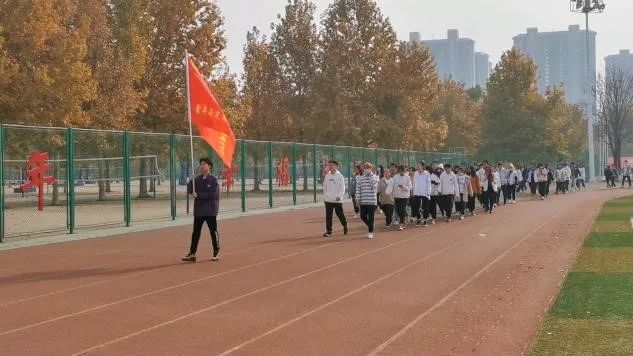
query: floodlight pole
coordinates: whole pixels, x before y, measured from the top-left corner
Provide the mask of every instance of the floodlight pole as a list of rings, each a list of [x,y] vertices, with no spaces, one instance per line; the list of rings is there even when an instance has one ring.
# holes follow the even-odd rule
[[[590,51],[590,39],[589,14],[593,12],[602,12],[605,7],[603,1],[599,0],[571,0],[571,12],[581,12],[585,14],[586,29],[585,33],[586,59],[586,95],[585,99],[586,105],[585,109],[587,117],[587,133],[589,160],[589,169],[587,173],[587,180],[590,182],[596,182],[596,177],[594,138],[594,116],[595,100],[593,95],[595,76],[591,80],[591,75],[594,73],[591,69],[590,64],[591,60]]]
[[[595,154],[594,145],[594,116],[593,114],[595,102],[593,99],[593,80],[591,79],[592,71],[590,65],[591,58],[589,49],[590,43],[589,15],[590,9],[590,0],[585,0],[586,33],[586,49],[587,89],[586,100],[587,106],[586,108],[588,125],[588,138],[589,164],[589,171],[590,173],[587,178],[589,182],[596,182]]]

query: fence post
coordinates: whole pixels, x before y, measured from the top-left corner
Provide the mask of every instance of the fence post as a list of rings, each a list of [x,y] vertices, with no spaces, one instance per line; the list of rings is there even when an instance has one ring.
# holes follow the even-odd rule
[[[361,150],[361,159],[362,163],[365,163],[366,162],[365,159],[366,161],[365,156],[365,147],[362,147]]]
[[[349,191],[349,187],[351,187],[352,175],[351,173],[353,165],[353,162],[351,162],[351,148],[348,146],[346,151],[347,169],[346,173],[348,178],[348,194],[351,198],[351,191]]]
[[[124,169],[124,217],[125,225],[129,227],[131,222],[131,178],[130,155],[130,133],[126,131],[123,136]]]
[[[0,243],[2,243],[5,235],[5,194],[4,163],[5,141],[5,135],[4,124],[0,124]]]
[[[292,183],[293,205],[297,205],[297,188],[296,184],[297,178],[297,159],[296,148],[296,144],[294,141],[292,144],[292,161],[293,159],[292,166]]]
[[[313,187],[314,203],[317,203],[317,157],[316,144],[312,144],[313,152]]]
[[[374,150],[374,161],[376,166],[378,167],[379,163],[378,156],[378,150],[376,147]]]
[[[67,157],[66,156],[67,168],[67,227],[70,234],[74,233],[76,225],[75,216],[75,187],[74,183],[75,179],[75,158],[74,135],[74,131],[71,127],[66,130],[66,139]]]
[[[269,200],[269,207],[272,208],[273,206],[273,178],[272,180],[273,172],[273,152],[273,145],[272,141],[269,141],[268,148],[268,180],[269,186],[268,190]],[[279,162],[282,163],[283,165],[283,162]]]
[[[170,189],[171,211],[171,216],[172,220],[176,220],[177,210],[176,181],[177,177],[176,172],[176,136],[172,133],[170,136],[170,153],[169,157],[170,161]]]
[[[240,150],[240,162],[241,184],[241,206],[242,212],[246,212],[246,141],[241,139]]]

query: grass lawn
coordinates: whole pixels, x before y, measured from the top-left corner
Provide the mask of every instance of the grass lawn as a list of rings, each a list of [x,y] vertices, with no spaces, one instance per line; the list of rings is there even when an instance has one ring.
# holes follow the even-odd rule
[[[531,352],[532,356],[552,355],[633,355],[633,234],[629,221],[633,213],[633,196],[607,202],[597,219],[572,270],[568,275],[559,295],[549,312]]]

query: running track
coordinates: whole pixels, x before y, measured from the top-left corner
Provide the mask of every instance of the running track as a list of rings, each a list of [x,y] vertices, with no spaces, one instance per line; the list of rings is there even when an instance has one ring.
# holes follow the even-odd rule
[[[543,316],[603,202],[626,192],[621,190],[609,191],[602,190],[551,197],[547,202],[522,200],[519,204],[500,208],[492,215],[481,215],[448,224],[442,222],[428,228],[410,228],[403,232],[378,230],[373,241],[362,239],[365,230],[360,220],[351,220],[351,233],[345,237],[339,232],[332,241],[323,239],[322,209],[314,209],[220,221],[223,260],[210,263],[208,230],[202,239],[197,264],[181,264],[179,259],[187,250],[190,228],[176,228],[0,252],[0,355],[222,355],[519,355],[528,350]],[[377,225],[382,226],[385,217],[377,214]]]

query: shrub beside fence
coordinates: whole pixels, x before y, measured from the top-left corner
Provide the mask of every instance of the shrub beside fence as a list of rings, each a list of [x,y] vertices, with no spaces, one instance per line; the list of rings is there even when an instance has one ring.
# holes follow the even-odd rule
[[[191,171],[190,139],[187,135],[23,126],[2,124],[0,128],[0,242],[3,238],[54,232],[73,233],[79,228],[113,225],[129,226],[135,222],[156,219],[171,219],[191,213],[192,205],[186,191],[187,179]],[[386,167],[392,162],[412,166],[420,160],[459,163],[471,160],[465,153],[436,153],[401,150],[264,141],[238,140],[231,170],[225,167],[211,148],[199,137],[193,137],[194,158],[210,157],[214,163],[213,174],[217,176],[222,191],[221,212],[236,212],[313,203],[318,202],[327,161],[333,159],[340,162],[340,170],[349,184],[354,166],[366,161]],[[48,152],[48,161],[52,166],[45,175],[55,177],[56,182],[44,184],[44,210],[38,211],[38,189],[23,192],[19,187],[28,180],[25,168],[28,158],[35,151]]]

